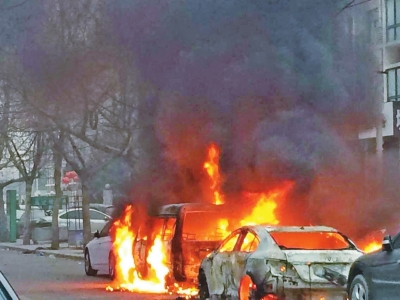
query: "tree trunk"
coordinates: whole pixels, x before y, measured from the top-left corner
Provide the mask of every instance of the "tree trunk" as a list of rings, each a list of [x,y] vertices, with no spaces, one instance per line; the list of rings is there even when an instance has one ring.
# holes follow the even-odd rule
[[[87,187],[82,182],[82,208],[83,228],[83,232],[84,246],[85,246],[89,243],[92,238],[91,227],[90,221],[89,200],[87,189]]]
[[[5,205],[3,194],[3,189],[1,186],[0,191],[0,242],[8,242],[9,240],[9,234],[7,220],[4,207]]]
[[[23,241],[23,245],[30,245],[31,235],[32,234],[30,225],[31,221],[30,219],[31,215],[31,196],[32,190],[33,180],[27,180],[26,183],[26,194],[25,213],[24,228]]]
[[[55,199],[53,204],[52,223],[52,236],[51,249],[59,249],[59,229],[58,218],[60,206],[62,202],[62,198],[63,194],[61,188],[61,178],[62,174],[61,170],[62,166],[62,155],[57,151],[53,151],[54,159],[54,172],[55,194]]]

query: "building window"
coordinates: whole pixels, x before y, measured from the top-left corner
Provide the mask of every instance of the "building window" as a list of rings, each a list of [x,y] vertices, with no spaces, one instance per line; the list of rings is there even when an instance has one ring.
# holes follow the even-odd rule
[[[387,81],[388,97],[388,101],[400,101],[400,68],[395,68],[397,69],[391,69],[387,71]]]
[[[400,0],[386,0],[386,17],[387,37],[387,41],[390,42],[397,40],[400,40]]]

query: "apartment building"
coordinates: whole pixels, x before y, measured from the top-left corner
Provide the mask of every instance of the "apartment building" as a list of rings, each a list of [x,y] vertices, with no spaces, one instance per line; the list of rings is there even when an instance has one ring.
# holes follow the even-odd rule
[[[376,55],[377,61],[377,67],[375,72],[380,75],[376,86],[379,91],[377,101],[381,102],[381,107],[383,116],[382,123],[378,123],[375,128],[360,133],[359,138],[363,140],[373,139],[370,141],[378,153],[386,149],[393,148],[398,142],[400,135],[400,0],[371,0],[358,2],[364,6],[367,37],[368,44],[366,46],[371,48]]]

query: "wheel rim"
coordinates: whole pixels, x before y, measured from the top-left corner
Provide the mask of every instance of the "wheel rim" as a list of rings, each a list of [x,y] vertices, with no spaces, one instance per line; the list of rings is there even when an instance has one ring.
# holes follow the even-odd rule
[[[90,259],[88,254],[86,251],[85,256],[85,271],[87,272],[89,271],[90,263]]]
[[[368,299],[365,287],[360,283],[356,283],[352,291],[351,298],[351,300],[368,300]]]
[[[247,275],[246,275],[241,279],[239,287],[239,300],[249,300],[252,288],[253,283],[251,278]]]

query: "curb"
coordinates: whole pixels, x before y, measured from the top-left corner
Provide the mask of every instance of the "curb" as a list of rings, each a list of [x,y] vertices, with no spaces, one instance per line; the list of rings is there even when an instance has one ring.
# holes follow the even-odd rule
[[[83,251],[82,249],[82,257],[77,256],[75,255],[71,255],[67,254],[50,252],[51,251],[56,251],[58,250],[38,249],[32,250],[24,249],[19,247],[11,246],[6,246],[0,245],[0,249],[4,249],[14,251],[18,251],[22,253],[25,251],[30,251],[29,254],[36,254],[36,252],[40,252],[43,253],[43,256],[48,256],[52,255],[56,258],[61,258],[79,261],[83,261],[84,260]],[[29,253],[25,253],[23,254],[27,254]]]

